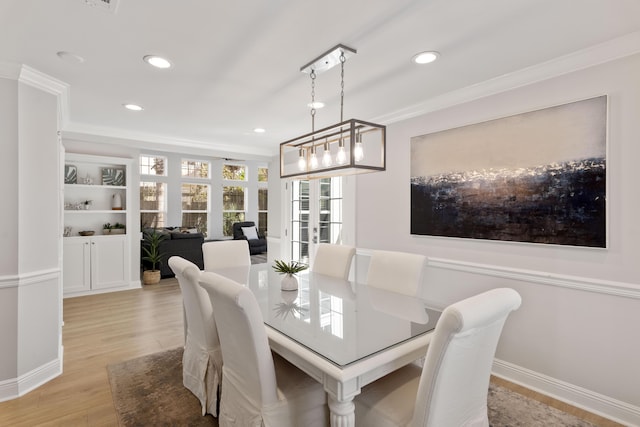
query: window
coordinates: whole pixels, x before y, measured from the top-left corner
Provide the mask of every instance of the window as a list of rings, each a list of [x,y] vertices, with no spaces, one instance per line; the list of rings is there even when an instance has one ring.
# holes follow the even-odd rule
[[[258,182],[263,183],[264,181],[264,183],[268,182],[268,168],[258,168]]]
[[[324,178],[319,180],[320,189],[319,200],[319,243],[338,243],[342,226],[342,179],[338,178]]]
[[[167,161],[166,157],[141,155],[139,160],[140,164],[140,175],[147,175],[166,176],[166,165]]]
[[[224,180],[246,181],[246,165],[238,165],[224,164],[222,172]]]
[[[309,263],[309,222],[310,212],[309,181],[305,180],[293,181],[292,203],[291,246],[291,259],[298,262]]]
[[[141,155],[139,158],[139,171],[142,178],[140,184],[140,219],[141,229],[150,228],[160,228],[166,226],[167,214],[167,184],[159,181],[165,178],[156,178],[166,176],[167,172],[167,157],[148,155]]]
[[[140,181],[140,217],[141,229],[150,228],[160,228],[165,226],[166,216],[166,210],[167,184],[158,182],[144,182]]]
[[[317,243],[325,243],[340,244],[342,240],[342,231],[343,189],[341,176],[310,181],[302,180],[292,182],[291,203],[290,243],[291,247],[291,259],[303,263],[308,263],[310,258],[314,257]]]
[[[223,186],[223,236],[233,236],[233,223],[237,222],[241,222],[245,220],[245,188],[240,186]]]
[[[244,165],[228,164],[224,164],[222,170],[222,179],[228,183],[223,188],[223,222],[222,227],[224,236],[233,236],[233,223],[238,222],[245,221],[246,207],[245,199],[246,195],[245,183],[232,183],[228,181],[247,181],[247,167]]]
[[[209,185],[201,184],[183,183],[181,187],[182,191],[182,227],[193,228],[202,233],[206,238],[208,229],[207,224],[208,224],[209,190]]]
[[[258,188],[258,230],[262,235],[266,235],[267,227],[267,223],[268,209],[267,211],[268,203],[268,188]]]
[[[257,167],[258,189],[258,229],[261,234],[266,236],[267,232],[268,203],[268,168],[264,167]]]
[[[191,178],[198,178],[205,179],[209,178],[210,163],[205,161],[186,160],[182,160],[181,165],[181,176]]]

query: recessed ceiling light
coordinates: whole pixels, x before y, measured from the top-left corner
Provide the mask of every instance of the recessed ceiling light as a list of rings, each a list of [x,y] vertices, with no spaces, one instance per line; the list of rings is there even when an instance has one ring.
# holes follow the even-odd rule
[[[259,128],[254,128],[253,132],[254,131],[256,133],[264,133],[267,131],[263,128],[261,128],[257,127]]]
[[[166,59],[159,56],[153,55],[147,55],[143,57],[143,60],[154,67],[164,69],[169,68],[172,66],[171,62]]]
[[[425,51],[427,52],[422,52],[417,54],[413,56],[412,60],[417,64],[427,64],[433,62],[438,59],[440,55],[438,52],[432,51]]]
[[[142,106],[135,104],[123,104],[124,108],[125,108],[132,111],[142,111],[144,108]]]
[[[323,102],[319,101],[315,101],[315,102],[307,104],[308,107],[311,108],[319,109],[324,107],[325,105]]]
[[[79,55],[70,52],[64,51],[60,51],[56,53],[58,57],[67,62],[77,64],[84,63],[85,59]]]

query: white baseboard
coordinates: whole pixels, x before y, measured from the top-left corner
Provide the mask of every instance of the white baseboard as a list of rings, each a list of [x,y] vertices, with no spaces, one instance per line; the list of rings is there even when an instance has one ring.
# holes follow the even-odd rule
[[[640,427],[640,408],[598,393],[556,379],[495,358],[492,373],[496,376],[577,407],[630,427]]]
[[[127,285],[116,287],[91,290],[75,292],[71,292],[65,293],[63,297],[64,299],[82,296],[92,295],[115,292],[137,289],[142,287],[142,282],[139,280],[133,280]]]
[[[15,379],[11,379],[0,382],[0,402],[17,398],[35,389],[45,383],[62,374],[62,359],[55,359]]]

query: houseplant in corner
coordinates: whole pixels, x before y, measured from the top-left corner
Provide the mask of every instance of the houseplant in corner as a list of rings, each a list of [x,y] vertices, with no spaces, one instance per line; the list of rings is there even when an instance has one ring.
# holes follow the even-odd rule
[[[142,258],[143,261],[148,261],[151,265],[151,269],[145,269],[143,273],[143,283],[146,285],[157,284],[160,280],[160,270],[156,268],[162,262],[164,255],[160,250],[160,243],[168,237],[166,234],[162,234],[154,230],[152,231],[143,231],[143,237],[142,248],[144,255]]]
[[[292,291],[298,289],[298,285],[297,278],[292,275],[295,274],[308,268],[307,265],[294,261],[291,261],[290,263],[280,260],[274,260],[273,268],[277,273],[284,274],[281,284],[281,290],[286,291]]]

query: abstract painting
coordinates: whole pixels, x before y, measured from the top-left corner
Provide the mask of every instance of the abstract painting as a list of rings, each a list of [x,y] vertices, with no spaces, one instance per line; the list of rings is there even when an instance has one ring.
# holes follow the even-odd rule
[[[605,248],[607,244],[606,205],[607,95],[411,138],[411,234]]]

